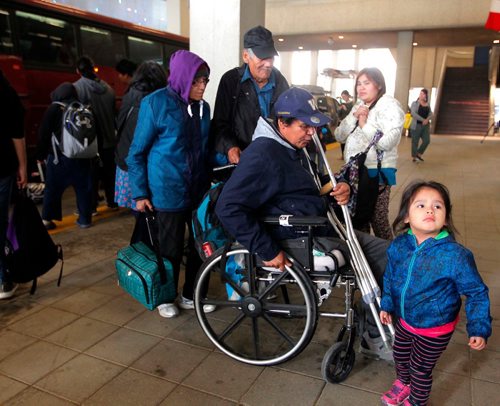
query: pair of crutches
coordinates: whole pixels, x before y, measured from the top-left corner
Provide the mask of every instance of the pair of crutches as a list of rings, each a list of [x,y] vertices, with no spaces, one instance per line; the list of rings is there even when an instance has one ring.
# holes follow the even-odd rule
[[[386,348],[390,349],[392,344],[391,337],[388,336],[379,318],[378,308],[380,308],[381,292],[355,234],[350,215],[346,204],[341,206],[343,216],[345,220],[345,226],[341,223],[330,206],[327,214],[329,221],[339,235],[347,244],[351,255],[352,267],[355,274],[356,280],[362,295],[362,299],[369,307]],[[313,136],[313,141],[316,147],[318,153],[328,173],[332,186],[335,187],[337,183],[329,164],[318,136],[315,132]],[[394,335],[394,328],[392,324],[388,324],[388,328],[393,337]]]

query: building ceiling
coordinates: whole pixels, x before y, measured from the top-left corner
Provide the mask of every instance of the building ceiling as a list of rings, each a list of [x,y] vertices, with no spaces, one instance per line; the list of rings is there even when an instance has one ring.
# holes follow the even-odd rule
[[[279,51],[294,51],[302,49],[307,50],[333,50],[346,49],[395,48],[397,44],[398,31],[379,31],[375,32],[333,32],[317,34],[285,35],[276,35],[274,40]],[[500,40],[500,33],[495,31],[487,30],[482,27],[467,27],[465,28],[414,30],[414,42],[420,47],[454,47],[477,46],[492,46],[494,40]]]

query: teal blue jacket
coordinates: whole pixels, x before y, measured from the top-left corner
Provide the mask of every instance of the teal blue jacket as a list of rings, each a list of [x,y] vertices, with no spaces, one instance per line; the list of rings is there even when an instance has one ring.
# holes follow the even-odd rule
[[[410,232],[394,239],[388,250],[388,263],[384,274],[383,293],[381,303],[381,309],[403,319],[414,328],[428,328],[440,326],[455,320],[461,307],[461,295],[466,296],[467,331],[470,337],[475,336],[487,339],[491,334],[490,302],[488,295],[488,289],[479,275],[472,253],[453,239],[445,230],[435,238],[431,238],[418,245],[415,236]]]
[[[192,102],[188,111],[188,104],[176,93],[169,86],[158,90],[143,98],[140,108],[135,134],[126,160],[130,179],[133,199],[148,198],[156,209],[162,211],[181,211],[195,207],[209,188],[212,164],[209,145],[210,110],[207,103]],[[200,116],[199,105],[202,109],[201,117],[197,124],[190,124],[194,115]]]

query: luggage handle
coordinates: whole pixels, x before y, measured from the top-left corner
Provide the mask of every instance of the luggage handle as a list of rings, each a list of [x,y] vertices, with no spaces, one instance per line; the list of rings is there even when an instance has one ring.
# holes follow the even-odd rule
[[[152,246],[156,256],[160,278],[161,285],[167,284],[167,274],[164,263],[163,258],[160,252],[160,248],[156,237],[155,239],[151,230],[151,225],[156,219],[154,213],[150,209],[146,207],[146,221],[148,232]]]

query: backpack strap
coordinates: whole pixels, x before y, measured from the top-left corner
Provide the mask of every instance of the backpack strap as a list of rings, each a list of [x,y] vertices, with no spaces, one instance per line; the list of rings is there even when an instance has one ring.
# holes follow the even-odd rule
[[[56,137],[54,133],[52,133],[51,142],[53,151],[54,159],[54,163],[56,166],[59,162],[59,160],[56,146],[58,147],[60,143],[59,142]],[[56,101],[55,101],[51,103],[54,104],[58,105],[62,107],[63,114],[62,121],[62,131],[63,131],[65,123],[64,112],[64,110],[67,106],[67,104],[62,102]]]

